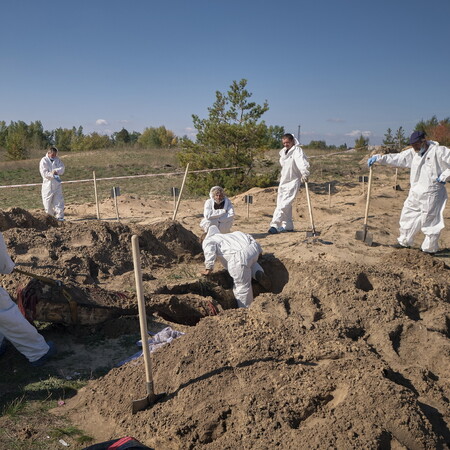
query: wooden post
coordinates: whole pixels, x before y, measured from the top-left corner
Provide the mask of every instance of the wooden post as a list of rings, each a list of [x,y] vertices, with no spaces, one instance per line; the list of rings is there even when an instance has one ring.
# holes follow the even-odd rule
[[[331,207],[331,183],[329,183],[328,188],[329,203],[329,207]]]
[[[114,186],[113,188],[113,193],[115,206],[117,221],[120,221],[118,206],[118,204],[116,192],[116,188]]]
[[[95,171],[93,171],[93,173],[94,189],[96,208],[97,220],[100,220],[100,216],[98,198],[97,187],[96,182],[96,178]]]
[[[397,186],[398,180],[397,182],[398,178],[398,168],[396,168],[395,173],[394,189],[396,192],[396,196],[397,194]]]
[[[182,194],[187,176],[189,167],[189,162],[186,167],[186,168],[180,191],[178,199],[175,210],[173,216],[173,221],[175,220],[179,206]]]

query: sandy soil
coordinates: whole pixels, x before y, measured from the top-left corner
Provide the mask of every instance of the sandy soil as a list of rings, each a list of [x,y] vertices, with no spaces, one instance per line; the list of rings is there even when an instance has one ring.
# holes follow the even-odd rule
[[[275,204],[276,188],[252,189],[253,203],[248,210],[243,195],[232,198],[237,214],[234,229],[250,233],[263,245],[262,264],[274,283],[271,293],[254,284],[255,300],[249,309],[234,309],[230,291],[230,280],[219,266],[210,281],[197,276],[204,266],[199,241],[203,201],[181,202],[176,222],[172,222],[173,204],[156,198],[119,197],[119,222],[112,202],[100,205],[102,222],[96,220],[95,205],[67,206],[67,221],[61,225],[42,215],[14,209],[0,214],[0,227],[15,261],[24,269],[61,282],[88,309],[103,307],[104,314],[94,315],[91,331],[114,338],[138,328],[130,240],[133,233],[139,236],[149,328],[155,332],[168,325],[186,334],[152,354],[155,391],[164,395],[152,408],[131,415],[131,401],[145,397],[145,373],[142,358],[112,369],[100,379],[93,380],[52,414],[65,416],[100,441],[131,435],[154,449],[315,448],[447,448],[450,441],[450,232],[445,228],[441,240],[442,252],[434,256],[421,253],[419,235],[416,248],[399,250],[391,247],[396,241],[399,214],[408,189],[406,172],[398,178],[402,190],[394,190],[392,176],[386,173],[375,176],[368,223],[375,243],[370,247],[355,238],[355,231],[362,230],[366,195],[360,183],[332,184],[330,197],[327,184],[310,183],[316,237],[305,236],[311,228],[304,188],[299,192],[294,209],[295,232],[269,236],[267,232]],[[126,354],[118,346],[88,353],[68,335],[59,337],[58,347],[76,352],[71,357],[71,370],[115,363]],[[14,274],[5,277],[3,285],[9,290],[28,281],[26,276]],[[73,318],[66,304],[56,320],[67,325]],[[41,320],[53,312],[37,305]],[[60,357],[50,364],[67,368],[67,361]],[[448,226],[450,220],[448,207],[445,216]]]

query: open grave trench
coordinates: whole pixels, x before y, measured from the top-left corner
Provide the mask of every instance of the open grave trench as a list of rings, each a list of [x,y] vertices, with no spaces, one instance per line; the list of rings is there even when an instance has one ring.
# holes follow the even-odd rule
[[[155,387],[164,395],[159,403],[133,417],[130,412],[131,400],[142,397],[145,371],[140,360],[113,369],[100,379],[91,381],[69,404],[72,419],[84,428],[103,426],[112,435],[129,434],[156,448],[232,448],[237,440],[246,448],[294,447],[299,442],[308,442],[311,448],[334,446],[341,448],[444,448],[450,440],[450,273],[445,263],[415,250],[392,251],[381,266],[342,262],[312,261],[301,263],[278,259],[272,254],[263,255],[261,263],[273,282],[273,292],[265,292],[255,283],[255,301],[248,310],[236,309],[231,290],[231,279],[225,271],[219,270],[208,280],[197,277],[203,262],[199,238],[178,223],[169,221],[147,226],[91,222],[59,224],[19,210],[0,216],[0,226],[11,255],[21,268],[61,282],[86,309],[101,308],[110,321],[127,315],[135,316],[137,309],[133,286],[134,278],[130,242],[133,233],[139,236],[147,312],[184,326],[185,335],[153,354]],[[22,275],[14,273],[4,277],[4,286],[10,293],[27,279]],[[72,317],[66,303],[62,302],[66,314],[59,320],[70,325]],[[98,316],[88,325],[101,327]],[[50,312],[37,308],[43,316]]]

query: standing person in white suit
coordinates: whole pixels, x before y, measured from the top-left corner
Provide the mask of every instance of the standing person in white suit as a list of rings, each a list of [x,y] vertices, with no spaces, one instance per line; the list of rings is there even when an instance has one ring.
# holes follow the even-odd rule
[[[211,197],[205,201],[204,208],[204,217],[200,223],[200,226],[206,233],[212,224],[213,225],[217,226],[221,233],[226,233],[230,232],[235,216],[233,205],[229,198],[226,196],[223,188],[219,186],[215,186],[211,188],[209,195]]]
[[[277,204],[268,233],[272,234],[276,234],[280,232],[291,231],[294,229],[292,217],[292,204],[299,190],[300,181],[307,182],[309,175],[309,163],[298,141],[293,134],[288,133],[283,135],[282,139],[283,149],[279,152],[280,156],[281,173],[277,197]]]
[[[251,282],[252,278],[256,279],[266,290],[270,290],[271,286],[270,280],[265,274],[263,269],[257,262],[259,256],[262,252],[261,246],[256,242],[252,236],[239,231],[226,234],[221,234],[218,228],[213,224],[209,229],[203,241],[202,245],[205,258],[205,270],[202,275],[208,276],[213,271],[216,259],[218,259],[233,279],[233,292],[237,302],[238,306],[242,308],[250,306],[253,300],[253,292]]]
[[[0,287],[0,356],[6,351],[6,339],[12,343],[20,353],[26,357],[32,366],[41,366],[52,356],[56,353],[56,348],[52,342],[46,342],[42,335],[40,335],[36,329],[21,313],[16,303],[12,301],[7,291]],[[0,273],[5,274],[9,274],[14,270],[15,264],[8,255],[5,243],[2,235],[0,232]]]
[[[410,191],[404,203],[400,218],[400,234],[397,247],[409,247],[413,245],[415,236],[420,230],[425,236],[421,248],[423,252],[434,254],[439,250],[438,242],[441,231],[444,227],[444,221],[443,214],[448,197],[445,185],[446,180],[450,177],[450,149],[444,146],[440,146],[438,142],[427,140],[424,132],[416,131],[411,134],[409,141],[412,147],[396,154],[375,155],[368,159],[368,167],[376,163],[382,165],[387,165],[397,167],[410,168]]]
[[[59,150],[55,147],[51,147],[45,156],[41,159],[39,167],[40,173],[43,179],[42,190],[42,200],[46,213],[52,215],[62,222],[64,219],[64,200],[60,176],[64,175],[65,168],[64,164],[57,155]]]

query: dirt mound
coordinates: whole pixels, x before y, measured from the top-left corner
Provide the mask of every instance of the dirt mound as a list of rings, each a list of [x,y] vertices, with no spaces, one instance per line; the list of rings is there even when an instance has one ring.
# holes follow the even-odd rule
[[[151,270],[158,267],[168,266],[181,259],[188,259],[199,253],[201,249],[198,239],[195,235],[178,224],[169,222],[146,227],[136,225],[130,226],[112,222],[86,222],[78,224],[67,223],[57,229],[25,228],[9,228],[4,234],[8,247],[12,249],[13,260],[20,260],[25,265],[43,269],[44,274],[62,279],[76,279],[89,285],[99,279],[103,279],[133,270],[131,250],[131,236],[136,233],[139,237],[143,268]]]
[[[235,448],[238,441],[241,448],[297,448],[307,441],[309,448],[442,448],[450,438],[449,382],[450,352],[450,304],[449,299],[450,273],[447,267],[429,256],[407,250],[403,253],[395,252],[384,267],[372,267],[354,263],[312,262],[297,264],[287,261],[285,268],[290,275],[281,294],[261,294],[248,310],[232,310],[203,319],[183,336],[153,354],[156,393],[166,393],[161,401],[149,409],[131,416],[131,401],[145,396],[145,372],[141,359],[113,370],[100,380],[92,382],[71,401],[72,418],[81,425],[109,431],[110,435],[130,434],[153,448]]]
[[[49,228],[58,227],[60,224],[57,219],[44,213],[45,212],[32,214],[28,211],[20,208],[11,208],[5,211],[0,210],[0,231],[3,232],[11,228],[25,228],[27,229],[32,228],[41,231],[49,229]]]
[[[187,254],[190,255],[200,254],[202,250],[199,238],[190,231],[183,227],[180,223],[168,220],[162,222],[150,225],[149,227],[155,237],[175,254],[181,262]]]
[[[134,273],[131,248],[131,238],[134,233],[139,237],[140,253],[144,280],[149,281],[147,299],[151,312],[159,311],[169,313],[174,307],[166,308],[163,304],[178,304],[181,310],[183,301],[189,304],[189,298],[175,297],[168,292],[157,298],[152,298],[152,292],[157,291],[161,283],[151,283],[155,278],[151,273],[168,270],[181,261],[188,262],[202,251],[197,237],[178,223],[170,221],[146,226],[93,221],[78,223],[67,223],[57,228],[45,228],[39,218],[27,212],[24,220],[31,228],[11,226],[3,233],[12,258],[21,270],[45,279],[36,286],[26,287],[31,278],[15,272],[4,277],[5,287],[11,286],[17,292],[17,286],[25,292],[32,291],[31,296],[43,300],[37,304],[36,320],[70,324],[74,322],[74,314],[82,324],[93,324],[117,317],[121,310],[126,314],[137,313]],[[198,299],[191,297],[191,310],[194,315],[186,319],[187,323],[194,324],[202,315],[195,311],[204,309]],[[77,315],[67,301],[67,292],[78,305]],[[17,210],[13,213],[2,217],[13,217],[18,224],[22,212]],[[64,285],[64,292],[57,286],[52,286],[52,281]],[[206,301],[207,312],[211,309],[212,302]],[[101,308],[117,309],[103,312]],[[174,311],[174,317],[182,313]]]

